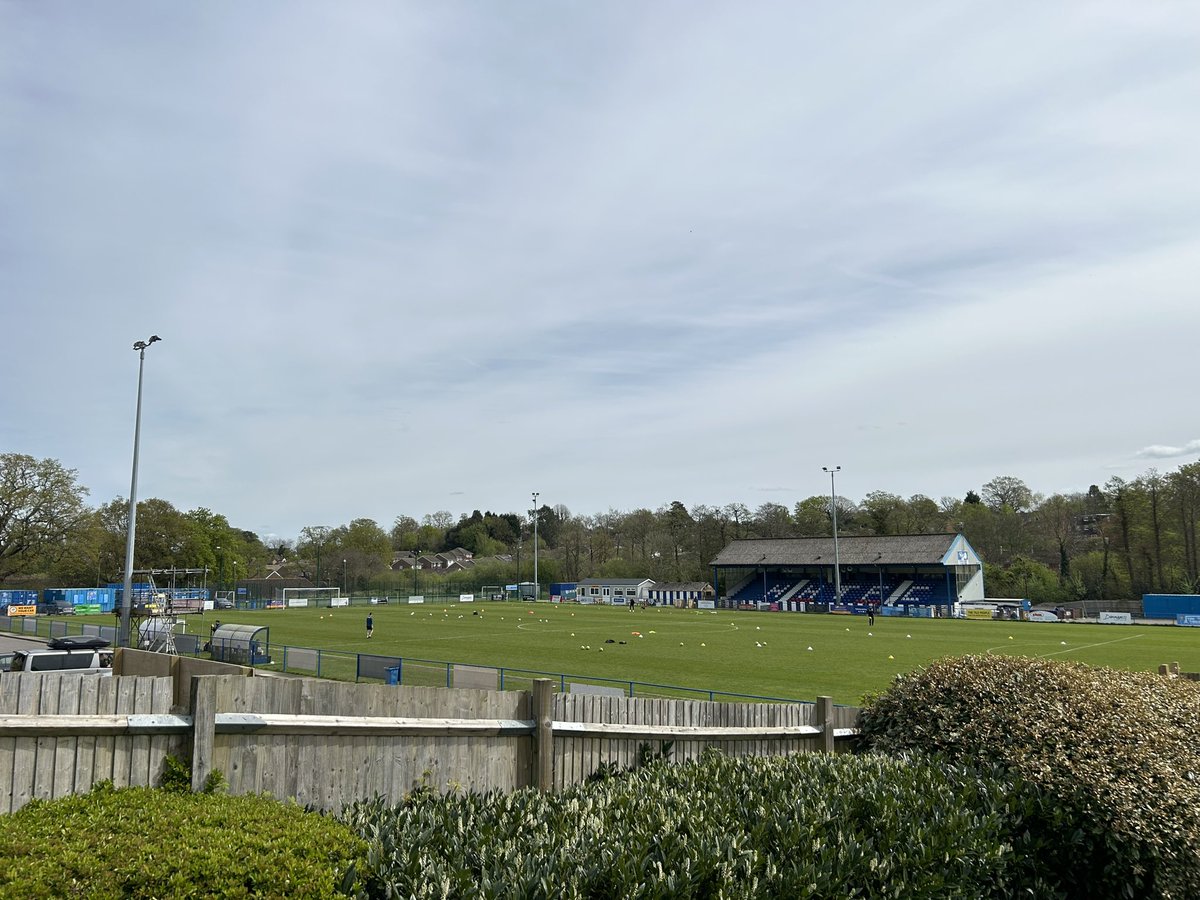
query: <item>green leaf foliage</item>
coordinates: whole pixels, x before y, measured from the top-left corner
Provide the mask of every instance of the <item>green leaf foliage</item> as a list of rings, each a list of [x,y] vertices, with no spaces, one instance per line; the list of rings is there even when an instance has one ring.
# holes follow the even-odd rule
[[[363,860],[364,845],[342,822],[265,796],[238,796],[164,791],[147,788],[114,789],[106,785],[88,793],[49,801],[37,800],[0,820],[0,898],[60,897],[97,898],[280,897],[315,898],[337,897],[353,885]]]
[[[865,745],[878,752],[895,753],[919,750],[941,753],[954,760],[993,763],[1042,788],[1054,800],[1044,825],[1073,847],[1062,876],[1066,897],[1200,897],[1200,684],[1067,662],[987,655],[942,660],[919,672],[898,677],[890,689],[868,701],[860,720]]]
[[[378,800],[348,808],[343,817],[368,843],[368,865],[364,879],[367,896],[418,898],[941,898],[1055,895],[1029,858],[1017,852],[1008,836],[1023,829],[1023,817],[1037,796],[1009,779],[932,759],[806,754],[778,758],[732,759],[711,751],[700,760],[676,765],[658,761],[615,778],[576,786],[554,796],[527,789],[509,794],[414,795],[393,808]]]

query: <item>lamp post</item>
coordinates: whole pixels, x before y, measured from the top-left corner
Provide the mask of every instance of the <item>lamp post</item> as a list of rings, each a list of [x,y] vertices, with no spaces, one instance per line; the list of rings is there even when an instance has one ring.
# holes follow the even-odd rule
[[[533,505],[534,545],[534,601],[539,600],[540,588],[538,577],[538,504],[538,500],[539,492],[532,492]]]
[[[343,578],[342,591],[343,595],[347,595],[347,580],[346,576],[347,568],[347,560],[343,557]]]
[[[136,526],[137,483],[139,455],[143,376],[145,351],[152,343],[162,340],[159,336],[153,335],[146,341],[138,341],[133,344],[133,349],[139,351],[139,369],[135,421],[135,431],[131,485],[129,505],[122,599],[117,638],[117,646],[122,647],[130,647],[130,617],[132,605],[132,575]]]
[[[822,467],[823,471],[827,472],[831,479],[831,504],[834,550],[835,559],[834,570],[835,592],[835,602],[840,602],[841,595],[840,582],[840,562],[837,525],[837,505],[835,483],[835,475],[842,468],[838,465],[833,467]]]

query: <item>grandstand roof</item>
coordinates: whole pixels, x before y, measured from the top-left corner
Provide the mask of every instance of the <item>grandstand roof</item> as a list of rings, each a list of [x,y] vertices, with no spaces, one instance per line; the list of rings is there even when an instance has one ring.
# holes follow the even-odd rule
[[[886,536],[839,536],[837,541],[838,559],[842,566],[865,565],[942,565],[953,546],[961,539],[960,534],[934,534]],[[710,564],[714,567],[832,565],[834,561],[834,541],[832,536],[795,539],[759,539],[734,541],[724,548]]]

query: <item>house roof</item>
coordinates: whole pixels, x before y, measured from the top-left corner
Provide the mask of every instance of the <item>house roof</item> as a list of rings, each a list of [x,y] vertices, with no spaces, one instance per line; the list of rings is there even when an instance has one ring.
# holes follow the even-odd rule
[[[957,533],[889,536],[839,536],[837,543],[837,557],[841,565],[941,565],[955,542],[962,539]],[[710,564],[715,567],[832,565],[835,558],[833,537],[816,537],[797,539],[763,539],[734,541],[724,548]]]
[[[711,584],[704,582],[661,582],[655,584],[653,590],[658,591],[681,591],[696,592],[713,591]]]
[[[609,579],[603,578],[587,578],[579,580],[578,585],[637,586],[648,582],[653,584],[653,580],[648,578],[613,578]]]

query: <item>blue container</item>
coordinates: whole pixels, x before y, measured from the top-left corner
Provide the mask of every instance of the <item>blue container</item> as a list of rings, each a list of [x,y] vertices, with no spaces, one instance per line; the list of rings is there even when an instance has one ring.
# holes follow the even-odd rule
[[[15,605],[27,605],[36,604],[38,600],[38,592],[35,590],[0,590],[0,607],[5,607],[10,604]]]
[[[1180,615],[1200,615],[1200,595],[1190,594],[1144,594],[1143,599],[1143,613],[1146,618],[1161,619],[1174,619]]]
[[[58,588],[48,588],[43,591],[43,601],[47,603],[60,602],[69,602],[68,598],[66,594],[66,589]]]
[[[115,597],[115,592],[109,588],[71,588],[66,590],[67,599],[74,605],[104,605],[106,601],[111,604]]]

